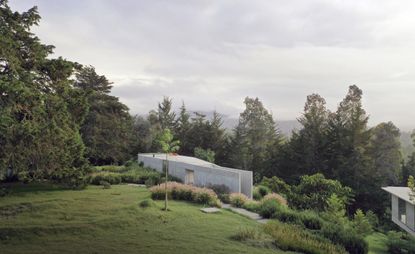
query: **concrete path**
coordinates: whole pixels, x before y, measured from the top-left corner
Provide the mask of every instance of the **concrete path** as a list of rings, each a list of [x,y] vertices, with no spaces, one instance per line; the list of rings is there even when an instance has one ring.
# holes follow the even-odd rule
[[[222,204],[222,208],[227,209],[229,209],[234,212],[249,218],[254,220],[260,223],[264,224],[268,222],[269,220],[262,217],[257,213],[252,212],[242,208],[237,208],[233,207],[229,204]]]

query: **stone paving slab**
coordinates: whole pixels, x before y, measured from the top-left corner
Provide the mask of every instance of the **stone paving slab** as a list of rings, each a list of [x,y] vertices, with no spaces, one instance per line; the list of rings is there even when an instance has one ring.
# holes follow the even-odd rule
[[[269,219],[265,219],[263,218],[257,213],[252,212],[242,208],[237,208],[233,207],[229,204],[224,204],[223,203],[222,208],[229,209],[234,212],[240,214],[249,218],[257,221],[264,224],[269,221]]]
[[[211,207],[207,208],[201,208],[200,210],[205,213],[216,213],[220,212],[220,209],[214,207]]]

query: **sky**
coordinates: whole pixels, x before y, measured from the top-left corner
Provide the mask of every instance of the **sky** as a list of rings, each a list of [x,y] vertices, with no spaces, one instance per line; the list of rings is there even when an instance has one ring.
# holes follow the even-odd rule
[[[15,10],[22,11],[37,5],[42,18],[40,26],[32,29],[44,43],[56,46],[54,55],[95,67],[98,73],[104,75],[114,83],[112,93],[128,106],[133,114],[144,114],[157,107],[157,103],[165,96],[172,97],[176,108],[184,101],[188,109],[206,111],[216,110],[231,117],[237,117],[244,108],[243,100],[246,96],[259,98],[278,120],[293,120],[301,115],[307,95],[317,93],[325,98],[329,109],[334,110],[346,94],[349,86],[355,84],[363,90],[364,96],[363,102],[372,126],[381,122],[392,121],[403,130],[415,129],[415,0],[361,0],[357,1],[339,0],[272,0],[268,1],[194,0],[121,0],[10,0],[9,4]]]

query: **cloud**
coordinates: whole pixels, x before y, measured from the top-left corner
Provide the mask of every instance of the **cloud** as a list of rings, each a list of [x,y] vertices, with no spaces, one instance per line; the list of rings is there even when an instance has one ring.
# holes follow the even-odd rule
[[[37,3],[42,17],[41,25],[34,30],[44,42],[56,46],[56,54],[84,64],[90,64],[114,82],[113,94],[117,96],[130,107],[133,113],[145,113],[154,108],[164,95],[172,96],[179,107],[183,99],[190,108],[200,110],[217,110],[236,117],[243,108],[243,100],[246,96],[259,97],[278,119],[294,119],[300,114],[307,95],[316,92],[327,99],[329,107],[333,110],[346,93],[349,85],[356,84],[364,90],[364,104],[371,117],[371,124],[390,120],[407,129],[414,127],[415,111],[409,109],[415,108],[414,64],[415,60],[415,2],[408,0],[397,1],[379,0],[345,1],[341,0],[242,1],[189,1],[179,0],[139,1],[132,0],[114,1],[108,0],[81,1],[23,0],[10,3],[15,9],[26,10]]]

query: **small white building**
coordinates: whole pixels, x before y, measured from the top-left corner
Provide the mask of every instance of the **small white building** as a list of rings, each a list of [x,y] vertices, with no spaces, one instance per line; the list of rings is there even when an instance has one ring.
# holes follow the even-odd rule
[[[415,236],[415,211],[414,202],[410,198],[410,189],[407,187],[383,187],[382,189],[391,194],[391,205],[392,221],[400,227],[409,233]]]
[[[224,167],[193,157],[177,155],[168,155],[169,167],[169,174],[176,177],[180,178],[185,184],[189,184],[197,186],[224,185],[228,187],[231,192],[243,193],[250,198],[252,198],[253,181],[253,175],[252,171],[248,171]],[[147,153],[145,154],[138,154],[138,163],[142,162],[144,166],[152,168],[162,173],[166,163],[166,154],[154,153]]]

